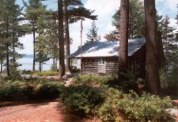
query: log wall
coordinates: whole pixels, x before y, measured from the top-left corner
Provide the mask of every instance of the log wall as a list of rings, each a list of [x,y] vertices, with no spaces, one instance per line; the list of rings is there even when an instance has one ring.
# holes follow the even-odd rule
[[[118,71],[118,57],[102,57],[84,58],[83,56],[81,65],[82,69],[82,74],[99,74],[98,71],[98,62],[102,59],[104,59],[106,62],[106,74],[109,75],[117,75]],[[129,57],[128,58],[128,64],[130,68],[138,68],[137,70],[139,74],[144,77],[145,73],[145,46],[144,46],[133,55]]]

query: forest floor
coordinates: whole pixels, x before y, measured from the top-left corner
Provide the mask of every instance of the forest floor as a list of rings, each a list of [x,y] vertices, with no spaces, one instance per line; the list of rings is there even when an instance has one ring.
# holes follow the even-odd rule
[[[25,104],[21,103],[11,106],[11,104],[9,103],[3,103],[5,104],[3,105],[7,107],[2,107],[0,109],[0,122],[98,122],[100,121],[81,119],[81,118],[71,114],[66,111],[64,106],[58,101],[44,101],[46,102],[31,103]]]

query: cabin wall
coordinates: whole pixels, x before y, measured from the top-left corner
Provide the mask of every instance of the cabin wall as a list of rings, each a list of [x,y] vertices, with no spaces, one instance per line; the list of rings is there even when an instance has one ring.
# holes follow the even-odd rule
[[[82,58],[81,61],[82,62],[81,65],[82,74],[97,74],[98,72],[98,60],[95,58]]]
[[[111,75],[117,75],[118,71],[118,57],[101,57],[85,58],[84,57],[80,60],[82,60],[81,66],[82,74],[93,74],[97,75],[96,74],[101,74],[99,73],[98,73],[99,63],[100,60],[103,59],[105,60],[106,64],[106,73],[103,74]],[[133,55],[129,57],[128,58],[128,64],[130,69],[132,68],[137,71],[138,71],[138,72],[141,77],[145,77],[145,49],[146,49],[144,45],[140,50],[139,50]],[[102,74],[104,73],[101,73]]]
[[[116,75],[118,70],[118,58],[116,57],[101,57],[99,58],[82,58],[82,64],[81,62],[82,66],[81,64],[82,69],[82,73],[85,74],[102,74],[104,73],[99,73],[98,71],[99,65],[99,61],[102,59],[104,59],[105,63],[106,71],[107,72],[103,74],[112,75]]]
[[[118,57],[113,57],[111,58],[106,58],[106,74],[111,75],[117,75],[118,71]]]

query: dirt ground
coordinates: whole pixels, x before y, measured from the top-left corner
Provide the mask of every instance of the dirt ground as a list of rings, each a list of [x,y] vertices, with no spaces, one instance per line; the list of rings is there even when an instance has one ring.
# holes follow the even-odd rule
[[[70,114],[66,112],[64,108],[60,102],[55,101],[53,102],[33,103],[29,104],[19,105],[5,107],[1,107],[0,110],[0,122],[97,122],[99,121],[91,120],[83,120],[76,116]]]
[[[67,112],[66,112],[64,107],[60,102],[55,100],[56,101],[49,101],[34,103],[30,103],[26,104],[22,103],[12,103],[14,104],[9,103],[1,104],[0,109],[0,122],[98,122],[100,121],[90,120],[85,120],[78,117]],[[178,122],[178,115],[177,117],[177,122]],[[8,106],[6,107],[1,107],[3,106]],[[176,102],[178,102],[177,100]]]

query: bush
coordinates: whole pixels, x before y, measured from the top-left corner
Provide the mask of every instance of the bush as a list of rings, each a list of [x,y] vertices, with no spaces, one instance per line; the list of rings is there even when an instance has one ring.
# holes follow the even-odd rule
[[[68,87],[62,95],[62,100],[66,106],[68,110],[75,113],[76,114],[82,116],[80,117],[90,116],[94,116],[96,113],[97,108],[103,103],[104,99],[104,98],[100,89],[87,86],[82,85],[80,86],[72,86]]]
[[[173,69],[170,71],[169,72],[162,69],[160,75],[161,73],[160,81],[161,79],[161,85],[162,89],[161,93],[164,95],[168,95],[174,98],[174,99],[178,99],[178,88],[177,90],[178,86],[178,82],[177,84],[178,78],[178,74],[177,76],[178,72],[178,67],[176,70],[176,67],[173,71]]]
[[[61,83],[54,82],[50,81],[22,81],[18,80],[12,81],[13,80],[10,80],[6,81],[1,81],[0,84],[0,100],[18,101],[21,100],[35,100],[48,99],[57,98],[62,91],[63,89],[63,85],[61,85]]]
[[[39,87],[36,91],[37,100],[38,99],[51,99],[59,97],[59,96],[61,92],[62,90],[63,92],[63,86],[60,85],[55,83],[51,83],[47,82],[49,83],[45,83]]]
[[[98,110],[98,115],[101,120],[105,122],[114,122],[119,116],[116,114],[118,113],[117,106],[116,106],[119,100],[122,99],[123,95],[124,94],[120,91],[112,88],[110,88],[106,90],[105,93],[106,98],[105,101]]]
[[[97,75],[99,76],[93,75],[80,75],[75,77],[74,76],[74,81],[75,85],[84,85],[97,87],[96,86],[98,87],[101,86],[104,86],[109,82],[115,79],[115,77],[107,76],[101,76]]]
[[[34,73],[30,70],[23,70],[22,69],[21,74],[30,74],[30,75]]]
[[[149,94],[144,94],[140,97],[136,94],[133,92],[129,94],[123,94],[116,90],[112,89],[106,92],[108,93],[107,96],[108,96],[104,103],[103,104],[99,109],[98,114],[100,118],[104,121],[129,121],[134,121],[145,122],[149,121],[158,122],[165,122],[170,121],[168,122],[175,121],[174,118],[174,117],[166,112],[165,109],[172,107],[172,104],[170,98],[167,97],[162,99],[157,96]],[[109,94],[111,95],[112,93],[112,96],[109,96]]]
[[[50,71],[36,72],[33,73],[33,75],[44,76],[55,76],[59,74],[59,72],[55,71],[51,71],[50,69]]]
[[[23,92],[22,93],[23,89],[18,87],[19,86],[13,85],[9,85],[11,86],[7,86],[0,89],[0,100],[17,100],[26,99],[26,98]]]

